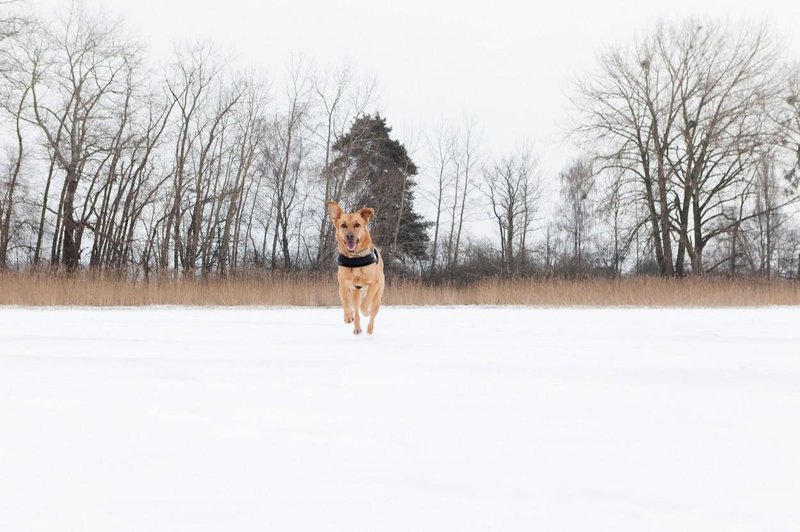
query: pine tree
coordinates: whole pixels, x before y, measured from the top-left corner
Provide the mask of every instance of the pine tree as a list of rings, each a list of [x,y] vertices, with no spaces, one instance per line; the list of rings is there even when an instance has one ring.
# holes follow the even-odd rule
[[[334,142],[333,149],[336,156],[331,167],[332,171],[346,176],[345,187],[346,196],[352,199],[353,208],[368,206],[374,208],[376,212],[371,232],[373,239],[383,250],[389,266],[396,260],[405,265],[426,259],[429,239],[428,228],[431,224],[423,220],[414,208],[414,188],[416,184],[412,178],[418,171],[403,145],[390,137],[391,128],[387,126],[385,119],[377,114],[362,116],[355,120],[349,131]]]

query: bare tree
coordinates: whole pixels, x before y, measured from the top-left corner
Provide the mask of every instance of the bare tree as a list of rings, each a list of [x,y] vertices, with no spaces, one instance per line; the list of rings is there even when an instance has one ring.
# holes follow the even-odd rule
[[[455,130],[453,142],[453,154],[454,174],[452,198],[451,223],[448,239],[446,268],[450,268],[458,263],[461,250],[464,225],[469,213],[470,197],[476,185],[475,180],[475,175],[480,164],[480,141],[475,120],[470,119],[463,122],[462,126]]]
[[[230,168],[224,163],[229,147],[225,142],[229,129],[232,125],[234,108],[243,96],[245,89],[244,85],[237,82],[229,86],[222,86],[214,106],[198,128],[198,152],[193,153],[193,166],[192,171],[194,178],[191,182],[189,199],[190,203],[188,210],[189,217],[186,235],[184,258],[184,272],[191,274],[196,267],[196,260],[202,257],[203,273],[210,269],[210,247],[220,220],[219,213],[222,182]]]
[[[496,220],[500,239],[501,258],[505,275],[511,276],[523,271],[527,260],[528,238],[541,194],[541,184],[535,172],[536,162],[530,147],[525,147],[513,155],[502,159],[485,170],[482,189],[489,201],[492,214]]]
[[[776,131],[768,117],[777,103],[781,82],[777,63],[778,51],[765,28],[731,30],[720,26],[690,21],[670,27],[660,26],[647,38],[630,49],[613,50],[601,57],[601,76],[581,82],[577,102],[585,121],[577,130],[597,137],[598,160],[606,167],[620,168],[637,175],[642,200],[648,208],[654,253],[663,275],[683,274],[685,255],[689,256],[694,274],[704,273],[703,250],[712,239],[728,231],[741,220],[729,219],[732,206],[740,204],[761,154],[775,142]],[[678,241],[677,253],[673,253],[673,239]]]
[[[290,218],[298,197],[298,186],[304,158],[307,148],[305,134],[307,114],[311,104],[311,83],[301,58],[291,63],[286,93],[288,109],[274,119],[271,130],[269,154],[269,177],[268,181],[272,194],[272,200],[275,210],[275,217],[271,257],[272,268],[278,268],[277,254],[280,249],[283,269],[291,269],[292,263],[290,243],[292,227]]]
[[[778,100],[781,74],[775,67],[777,51],[765,28],[729,33],[713,26],[706,28],[685,28],[678,44],[684,55],[697,57],[680,98],[682,135],[678,157],[671,157],[670,163],[684,192],[675,198],[679,221],[681,244],[691,258],[692,271],[697,274],[704,273],[703,251],[710,240],[738,226],[742,220],[736,213],[735,207],[744,203],[760,160],[776,141],[777,132],[768,118]]]
[[[789,147],[793,155],[793,164],[786,177],[792,192],[796,194],[800,185],[800,63],[796,63],[792,68],[786,102],[788,109],[787,117],[781,122],[787,134],[792,140],[781,143]],[[791,231],[794,237],[792,243],[793,249],[790,256],[790,261],[792,265],[797,257],[796,279],[800,281],[800,253],[795,250],[800,247],[798,237],[800,230],[795,222],[795,229]]]
[[[672,240],[668,213],[666,164],[664,160],[672,137],[671,128],[675,118],[674,105],[656,106],[654,94],[660,91],[653,88],[651,70],[653,63],[648,45],[637,45],[632,51],[613,50],[600,56],[600,75],[588,77],[578,84],[578,96],[574,101],[583,116],[576,131],[588,139],[594,139],[595,155],[601,168],[626,170],[637,176],[637,182],[641,187],[641,199],[648,207],[650,233],[654,246],[655,257],[663,275],[671,275],[673,271],[672,256]],[[658,119],[666,113],[665,127],[657,128]],[[673,96],[676,92],[672,90],[665,93]]]
[[[23,2],[19,0],[0,0],[0,43],[5,40],[18,36],[25,28],[30,26],[32,22],[31,16],[23,10]]]
[[[219,274],[225,277],[231,264],[235,269],[237,265],[245,205],[250,189],[247,184],[255,180],[257,170],[259,146],[266,142],[266,122],[265,111],[267,104],[267,97],[262,84],[252,80],[248,85],[243,104],[236,113],[234,142],[229,165],[233,167],[229,173],[232,177],[223,190],[228,197],[224,217],[219,256]]]
[[[219,59],[213,47],[206,44],[198,44],[180,51],[167,80],[167,89],[177,112],[177,133],[175,137],[173,166],[170,198],[166,205],[159,257],[160,270],[165,273],[170,265],[169,254],[171,245],[173,258],[172,263],[176,271],[180,266],[187,275],[192,273],[196,265],[201,224],[201,214],[206,206],[209,173],[212,167],[211,160],[215,154],[212,150],[218,138],[218,130],[240,95],[238,91],[226,94],[221,79],[224,62]],[[188,227],[184,230],[183,219],[186,212],[190,213]]]
[[[793,67],[787,83],[787,88],[785,100],[786,107],[783,116],[779,119],[782,130],[785,136],[780,144],[789,150],[793,159],[793,163],[787,177],[791,184],[796,189],[800,180],[800,63],[796,63]]]
[[[593,198],[591,196],[595,187],[595,175],[588,160],[584,159],[575,160],[564,170],[560,173],[562,210],[560,209],[559,223],[561,230],[565,231],[572,243],[572,258],[577,265],[583,261],[586,235],[592,223]]]
[[[753,184],[752,201],[747,201],[742,207],[742,213],[737,217],[743,222],[733,226],[727,235],[730,249],[728,256],[721,259],[728,262],[730,276],[736,276],[741,268],[758,277],[772,278],[779,269],[778,255],[787,245],[786,239],[791,234],[787,230],[790,219],[786,210],[786,198],[791,196],[791,192],[787,193],[786,183],[778,168],[777,161],[773,155],[766,155],[761,162]]]
[[[434,209],[434,213],[430,271],[434,272],[438,269],[445,271],[457,265],[462,244],[463,229],[470,211],[471,195],[476,185],[474,176],[480,163],[478,137],[474,121],[468,120],[459,125],[441,123],[437,128],[432,138],[428,139],[428,158],[431,169],[426,191],[427,199]]]
[[[15,142],[13,148],[9,148],[8,159],[8,168],[0,183],[0,269],[7,267],[7,259],[12,231],[13,215],[16,205],[19,200],[17,196],[20,180],[20,173],[25,155],[25,146],[22,127],[31,86],[23,76],[22,82],[14,76],[15,71],[4,69],[1,73],[3,85],[0,106],[9,116],[13,123]]]
[[[41,28],[44,47],[31,53],[36,59],[33,64],[31,92],[33,117],[29,120],[37,125],[43,135],[54,166],[64,173],[55,243],[59,243],[60,253],[54,252],[54,262],[62,260],[68,271],[74,271],[79,265],[84,231],[87,225],[80,212],[86,213],[85,205],[76,204],[86,199],[80,193],[79,185],[87,183],[87,176],[97,174],[106,161],[109,124],[124,92],[120,88],[138,52],[137,44],[124,38],[124,33],[118,24],[101,21],[100,17],[90,15],[81,4],[74,4],[63,24]]]
[[[8,149],[8,165],[0,179],[0,270],[7,266],[9,249],[13,235],[13,227],[18,221],[15,214],[20,202],[19,193],[21,186],[21,168],[26,154],[23,133],[23,125],[31,87],[23,68],[24,52],[20,46],[20,41],[25,40],[21,33],[32,28],[32,22],[29,17],[21,12],[20,1],[0,1],[0,84],[0,109],[6,112],[13,124],[14,145]]]
[[[431,253],[430,273],[435,273],[438,267],[440,232],[443,220],[443,211],[447,200],[446,195],[454,178],[453,173],[453,141],[452,132],[445,124],[440,124],[433,138],[428,139],[428,147],[431,154],[431,161],[433,176],[431,200],[435,209],[435,217],[433,223],[433,235]]]
[[[627,183],[628,175],[625,171],[616,170],[597,177],[601,184],[595,186],[604,192],[599,199],[599,206],[597,210],[597,222],[600,228],[598,244],[601,258],[608,269],[609,267],[615,276],[621,275],[624,262],[628,256],[632,245],[638,237],[639,228],[648,224],[647,217],[640,215],[641,205],[637,210],[636,198],[631,191],[632,187]]]

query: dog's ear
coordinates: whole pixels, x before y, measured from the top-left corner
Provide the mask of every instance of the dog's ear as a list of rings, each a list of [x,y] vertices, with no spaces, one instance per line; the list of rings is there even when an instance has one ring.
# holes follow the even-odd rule
[[[374,216],[374,209],[372,208],[363,208],[358,211],[358,212],[368,223]]]
[[[331,201],[326,202],[326,206],[330,216],[333,223],[336,224],[343,213],[343,211],[338,203]]]

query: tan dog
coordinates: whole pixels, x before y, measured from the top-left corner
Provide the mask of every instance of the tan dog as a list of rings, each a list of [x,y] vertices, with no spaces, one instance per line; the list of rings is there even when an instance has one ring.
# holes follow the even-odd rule
[[[360,313],[370,318],[367,328],[368,335],[373,333],[375,318],[379,310],[385,285],[384,264],[379,252],[374,246],[367,226],[374,213],[373,208],[363,208],[354,213],[344,213],[337,202],[327,202],[326,205],[335,228],[339,254],[338,261],[338,273],[339,293],[344,313],[344,323],[354,323],[354,334],[361,334]]]

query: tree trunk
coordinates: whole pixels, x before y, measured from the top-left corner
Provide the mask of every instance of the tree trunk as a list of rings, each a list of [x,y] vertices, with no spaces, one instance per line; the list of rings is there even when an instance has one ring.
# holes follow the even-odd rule
[[[79,180],[77,173],[74,169],[68,169],[67,171],[65,192],[62,204],[62,233],[63,237],[62,246],[62,256],[63,262],[68,272],[72,272],[78,269],[80,260],[81,236],[80,226],[74,217],[74,205],[75,195]]]

